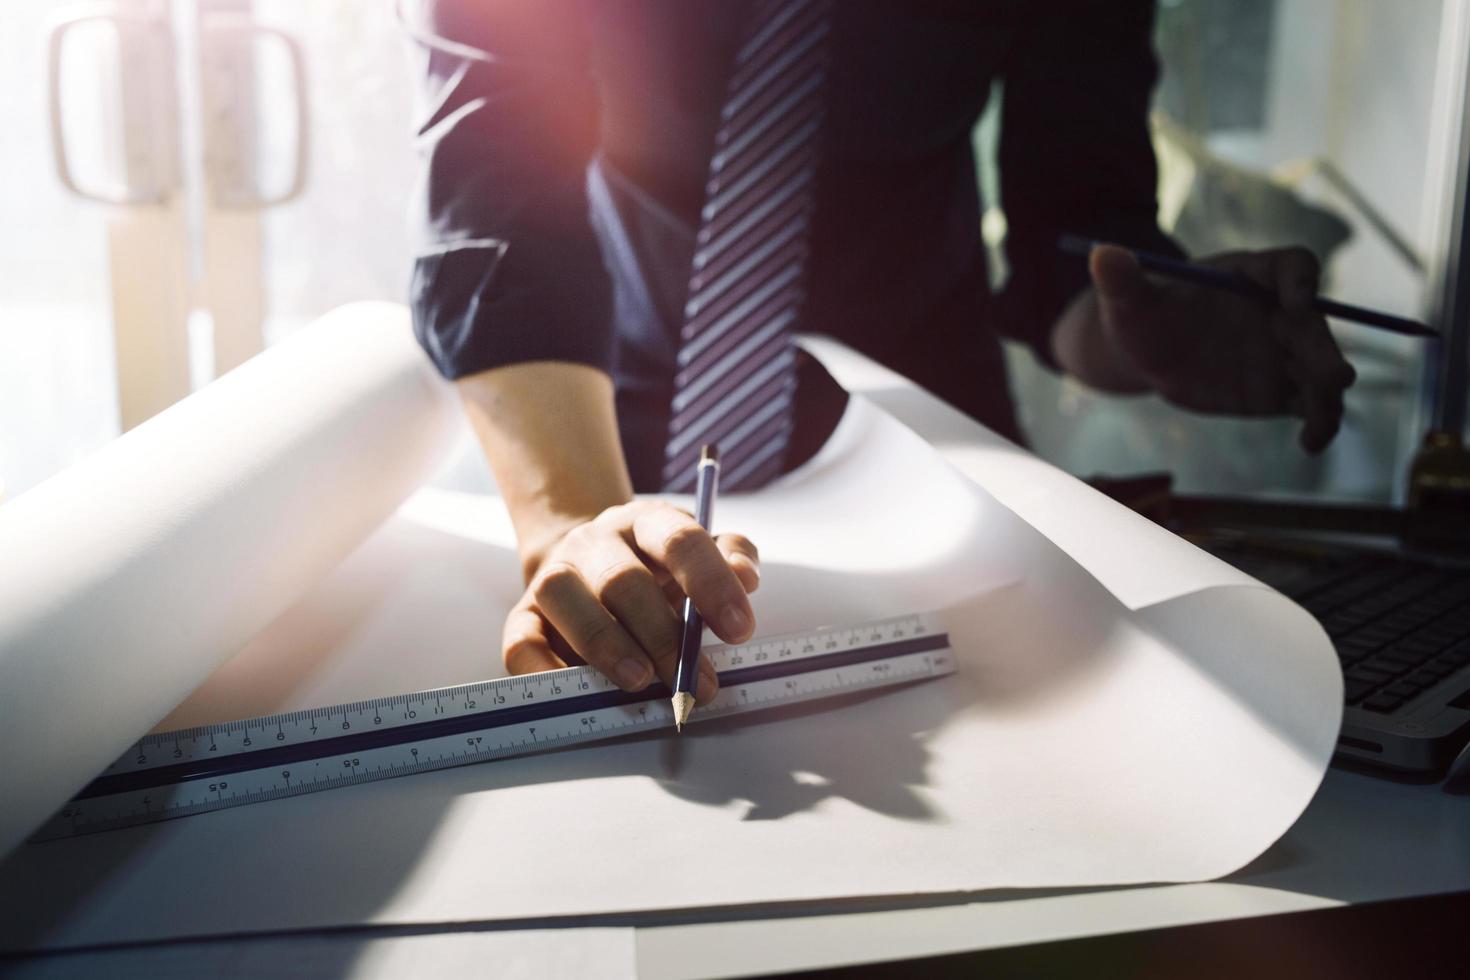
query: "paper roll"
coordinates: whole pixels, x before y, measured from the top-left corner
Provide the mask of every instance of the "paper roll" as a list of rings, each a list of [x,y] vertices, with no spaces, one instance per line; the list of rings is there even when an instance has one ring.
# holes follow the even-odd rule
[[[0,770],[0,854],[10,850],[369,535],[444,459],[459,424],[451,390],[433,374],[413,340],[405,311],[391,304],[356,304],[335,311],[0,509],[0,739],[8,760]]]

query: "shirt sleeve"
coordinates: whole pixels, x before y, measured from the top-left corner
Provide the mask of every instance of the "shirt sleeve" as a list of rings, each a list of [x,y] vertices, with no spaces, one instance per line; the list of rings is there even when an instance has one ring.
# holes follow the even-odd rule
[[[420,66],[416,132],[420,160],[412,207],[418,240],[409,294],[416,336],[440,372],[450,379],[508,364],[539,360],[571,361],[608,369],[611,347],[611,288],[587,211],[586,170],[597,141],[598,105],[578,9],[570,0],[411,0],[399,8]]]
[[[1006,254],[1011,274],[997,302],[997,328],[1006,335],[1028,343],[1042,362],[1057,370],[1050,344],[1051,331],[1062,310],[1090,281],[1085,259],[1062,254],[1057,247],[1058,236],[1066,232],[1178,257],[1184,254],[1157,226],[1157,170],[1148,123],[1149,100],[1159,72],[1152,44],[1154,0],[1084,0],[1048,8],[1052,16],[1033,18],[1005,65],[999,159],[1002,205],[1007,221]]]

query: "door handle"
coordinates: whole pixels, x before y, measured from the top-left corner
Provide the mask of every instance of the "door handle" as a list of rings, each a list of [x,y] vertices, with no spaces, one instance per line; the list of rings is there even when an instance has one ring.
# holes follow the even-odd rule
[[[202,82],[205,111],[206,174],[213,203],[220,208],[249,210],[264,209],[289,202],[302,194],[308,181],[310,150],[310,114],[303,49],[297,41],[284,31],[255,22],[246,14],[214,13],[201,17]],[[233,79],[226,74],[210,76],[211,66],[228,63],[229,46],[241,46],[262,39],[279,45],[285,53],[290,70],[294,108],[295,129],[290,177],[281,191],[271,194],[259,194],[249,176],[251,172],[249,141],[242,138],[254,121],[240,116],[235,98]]]
[[[178,188],[176,102],[171,84],[174,64],[173,40],[166,20],[125,11],[118,4],[102,3],[77,8],[53,21],[48,35],[47,94],[53,161],[57,177],[68,191],[85,199],[111,205],[163,205]],[[63,57],[68,36],[83,25],[108,22],[117,30],[121,75],[117,83],[122,102],[124,155],[122,182],[114,186],[88,186],[77,179],[68,150],[63,117],[62,75]]]

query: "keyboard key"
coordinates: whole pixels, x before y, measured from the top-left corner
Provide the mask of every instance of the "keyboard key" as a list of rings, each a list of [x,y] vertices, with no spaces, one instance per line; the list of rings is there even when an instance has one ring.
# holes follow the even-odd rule
[[[1420,686],[1404,681],[1399,681],[1385,688],[1383,693],[1401,698],[1405,700],[1411,699],[1419,694],[1421,690]]]
[[[1384,692],[1380,692],[1365,700],[1361,705],[1364,709],[1379,712],[1390,712],[1397,708],[1403,703],[1403,699]]]
[[[1374,654],[1371,659],[1410,667],[1429,659],[1434,653],[1417,653],[1403,648],[1396,643],[1391,643]]]
[[[1386,640],[1374,638],[1362,630],[1358,630],[1336,641],[1339,646],[1363,652],[1370,652],[1376,650],[1385,645]]]
[[[1345,701],[1349,704],[1355,703],[1371,692],[1377,685],[1371,682],[1348,679],[1345,683]]]
[[[1401,611],[1390,614],[1378,620],[1378,625],[1396,632],[1400,635],[1407,633],[1427,623],[1427,618],[1407,613]]]
[[[1419,638],[1418,633],[1407,638],[1396,642],[1393,648],[1399,651],[1424,657],[1430,656],[1442,649],[1443,645]]]
[[[1406,681],[1417,685],[1422,688],[1428,688],[1433,686],[1439,682],[1445,675],[1439,674],[1429,671],[1426,668],[1422,667],[1404,679]]]
[[[1348,680],[1363,681],[1377,686],[1389,681],[1395,676],[1391,673],[1359,665],[1353,667],[1346,672],[1345,677]]]
[[[1406,662],[1393,660],[1390,655],[1383,653],[1373,655],[1360,663],[1355,667],[1379,671],[1393,677],[1396,677],[1419,665],[1417,661]]]

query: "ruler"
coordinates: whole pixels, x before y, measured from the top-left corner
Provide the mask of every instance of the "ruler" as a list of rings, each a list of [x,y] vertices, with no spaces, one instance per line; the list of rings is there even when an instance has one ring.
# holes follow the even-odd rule
[[[630,694],[587,666],[565,669],[145,736],[79,793],[32,837],[48,840],[148,823],[405,775],[495,760],[674,726],[669,691],[662,683]],[[770,637],[744,644],[704,647],[720,676],[721,690],[713,702],[696,710],[693,721],[705,720],[950,674],[956,668],[947,633],[937,615],[923,613],[841,628],[824,628]]]

